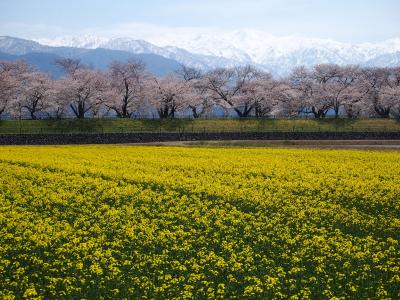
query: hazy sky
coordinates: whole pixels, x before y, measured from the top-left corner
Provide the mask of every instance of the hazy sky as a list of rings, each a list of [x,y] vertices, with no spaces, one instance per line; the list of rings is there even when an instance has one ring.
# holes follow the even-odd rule
[[[45,0],[0,0],[0,34],[28,38],[53,37],[70,34],[75,35],[84,33],[106,35],[136,37],[144,38],[143,31],[155,31],[159,28],[168,28],[172,30],[176,27],[194,28],[198,31],[209,28],[224,30],[257,29],[278,36],[288,35],[305,37],[326,38],[349,42],[371,42],[400,37],[400,0],[229,0],[149,0],[139,1],[117,0],[110,1],[100,0],[71,0],[67,1]]]

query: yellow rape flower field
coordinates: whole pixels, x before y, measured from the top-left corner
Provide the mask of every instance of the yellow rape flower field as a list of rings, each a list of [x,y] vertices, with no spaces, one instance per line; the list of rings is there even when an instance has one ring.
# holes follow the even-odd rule
[[[134,146],[0,146],[0,299],[181,299],[185,298],[338,299],[400,299],[400,152],[376,151],[283,149],[224,149]]]

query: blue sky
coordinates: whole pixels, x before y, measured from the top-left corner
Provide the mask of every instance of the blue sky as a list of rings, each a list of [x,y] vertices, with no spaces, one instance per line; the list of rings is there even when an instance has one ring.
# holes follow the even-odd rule
[[[151,30],[180,27],[195,28],[199,31],[203,28],[212,28],[223,30],[255,29],[279,36],[291,35],[304,37],[327,38],[348,42],[374,42],[396,37],[400,37],[400,0],[251,0],[195,0],[151,0],[139,1],[117,0],[112,1],[98,0],[72,0],[66,1],[44,0],[0,0],[0,35],[8,35],[29,38],[50,38],[62,35],[74,35],[85,33],[135,37],[140,34],[137,24],[142,29],[147,26]]]

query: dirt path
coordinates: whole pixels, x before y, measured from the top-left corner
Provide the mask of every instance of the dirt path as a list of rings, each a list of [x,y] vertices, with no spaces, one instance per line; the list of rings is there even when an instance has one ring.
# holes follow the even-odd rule
[[[400,141],[396,140],[236,140],[234,141],[185,141],[163,142],[132,144],[133,145],[143,145],[166,146],[177,146],[200,147],[261,147],[294,148],[342,149],[353,149],[376,150],[400,150]]]

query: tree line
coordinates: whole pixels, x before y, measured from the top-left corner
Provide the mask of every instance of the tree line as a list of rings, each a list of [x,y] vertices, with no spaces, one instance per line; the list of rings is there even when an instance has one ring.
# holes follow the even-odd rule
[[[46,73],[40,72],[24,61],[0,61],[0,118],[6,114],[14,118],[60,118],[72,116],[81,119],[88,117],[115,116],[121,118],[139,117],[149,111],[159,118],[174,118],[184,115],[198,118],[212,115],[216,108],[230,115],[241,117],[293,117],[311,115],[316,118],[324,118],[331,113],[335,118],[342,117],[352,118],[363,117],[400,118],[400,67],[384,68],[370,68],[355,66],[342,66],[331,64],[318,65],[311,68],[298,67],[286,78],[276,79],[269,73],[261,71],[251,66],[220,68],[204,71],[182,66],[180,70],[161,78],[150,75],[142,62],[133,60],[126,62],[114,61],[106,71],[93,70],[76,59],[61,59],[54,62],[63,69],[64,75],[58,79],[54,79]]]

